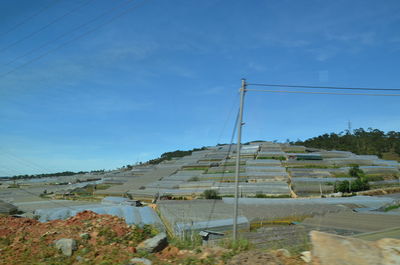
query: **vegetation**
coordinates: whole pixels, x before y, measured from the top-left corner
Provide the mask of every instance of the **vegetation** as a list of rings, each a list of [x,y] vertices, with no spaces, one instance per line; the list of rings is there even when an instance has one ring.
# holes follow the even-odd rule
[[[10,188],[20,188],[20,185],[15,183],[11,184],[7,187]]]
[[[178,157],[182,157],[187,156],[192,154],[192,152],[197,151],[205,150],[206,148],[207,147],[203,147],[201,148],[195,148],[191,150],[184,151],[180,150],[175,150],[177,151],[163,153],[159,158],[153,159],[146,162],[145,164],[158,164],[166,160],[170,160],[173,158]]]
[[[194,231],[191,233],[185,234],[184,238],[174,237],[169,240],[170,242],[169,244],[176,247],[180,249],[188,249],[192,250],[197,248],[201,246],[202,244],[202,238],[199,234]]]
[[[203,193],[203,197],[206,199],[223,199],[221,198],[223,197],[219,196],[218,191],[214,190],[205,190]]]
[[[226,239],[219,242],[220,246],[227,249],[231,250],[232,251],[225,253],[222,257],[222,261],[226,262],[234,256],[240,253],[241,252],[249,250],[252,247],[250,243],[247,239],[242,239],[242,238],[235,241],[231,239]]]
[[[63,171],[65,172],[51,173],[44,174],[28,175],[17,175],[10,178],[13,179],[27,179],[38,178],[53,177],[66,176],[70,176],[80,174],[84,174],[89,172],[83,171],[76,172],[68,171]]]
[[[254,197],[255,198],[290,198],[290,195],[286,194],[282,194],[272,195],[265,194],[261,191],[258,192],[257,191]]]
[[[398,205],[392,205],[385,208],[384,211],[386,212],[396,209],[400,208],[400,204]]]
[[[199,177],[195,176],[194,176],[189,179],[187,180],[190,182],[199,181],[200,180]]]
[[[257,159],[271,159],[283,161],[286,160],[286,157],[282,156],[271,156],[267,157],[257,157]]]
[[[370,187],[368,181],[365,176],[364,172],[360,169],[358,165],[355,165],[349,169],[349,173],[348,173],[350,177],[354,177],[357,179],[353,181],[347,181],[347,180],[336,183],[334,188],[335,192],[354,192],[368,190]]]
[[[302,145],[307,147],[318,148],[329,150],[336,150],[349,151],[357,154],[372,155],[376,155],[382,158],[383,157],[388,154],[394,154],[398,161],[400,158],[400,132],[390,131],[386,133],[377,129],[368,128],[367,130],[360,128],[352,131],[341,132],[338,134],[334,133],[326,134],[311,138],[304,141],[299,140],[295,142],[291,142],[291,144]]]

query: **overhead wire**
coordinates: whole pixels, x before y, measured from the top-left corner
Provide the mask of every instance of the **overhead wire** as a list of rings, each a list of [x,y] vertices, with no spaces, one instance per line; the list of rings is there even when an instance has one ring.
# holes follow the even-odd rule
[[[9,151],[1,147],[0,148],[0,153],[1,153],[8,156],[18,163],[22,163],[26,165],[31,168],[35,169],[35,170],[40,172],[41,170],[42,172],[45,171],[50,172],[50,170],[33,162],[17,156]]]
[[[219,190],[222,185],[223,181],[225,177],[225,170],[227,165],[227,161],[230,156],[235,135],[236,135],[236,129],[238,124],[239,118],[239,110],[238,110],[232,133],[229,146],[224,160],[223,161],[223,165],[222,174],[217,186],[218,190]],[[218,199],[214,199],[211,208],[210,213],[208,217],[206,225],[206,229],[209,228],[209,224],[211,220],[213,213],[214,213],[217,200]],[[239,161],[240,163],[240,159],[239,157]]]
[[[246,87],[246,91],[256,91],[260,92],[279,93],[283,93],[302,94],[312,94],[331,95],[339,95],[358,96],[375,96],[394,97],[399,97],[400,95],[400,94],[380,94],[360,93],[342,93],[328,92],[302,91],[298,91],[278,90],[273,90],[253,89],[247,89]]]
[[[226,119],[224,123],[220,133],[218,137],[217,144],[219,143],[222,138],[222,135],[226,128],[228,122],[234,109],[236,102],[237,104],[236,100],[239,98],[239,94],[237,93],[235,98],[232,102],[232,104],[230,108]]]
[[[52,7],[56,4],[62,0],[56,0],[49,4],[50,5],[45,6],[35,13],[31,15],[26,18],[9,29],[1,33],[0,34],[1,37],[17,29],[21,26],[25,24],[31,20]]]
[[[296,88],[307,88],[326,89],[345,90],[364,90],[369,91],[367,90],[376,91],[400,91],[400,89],[394,88],[372,88],[352,87],[347,87],[327,86],[314,86],[300,85],[296,85],[276,84],[272,84],[252,83],[248,83],[245,85],[250,86],[257,86],[276,87]]]
[[[87,31],[80,35],[79,35],[72,39],[52,49],[51,49],[40,55],[35,57],[21,65],[18,66],[8,71],[1,74],[0,73],[0,77],[3,77],[8,75],[34,62],[39,60],[52,52],[56,51],[66,46],[71,43],[80,39],[94,32],[102,27],[111,23],[118,18],[138,8],[144,4],[146,2],[150,0],[143,0],[142,2],[137,4],[114,16],[112,18],[105,22],[92,29]]]
[[[2,48],[0,48],[0,53],[5,51],[26,40],[34,36],[43,31],[54,24],[66,17],[77,11],[87,5],[91,2],[95,1],[93,0],[88,0],[84,2],[76,7],[72,9],[60,16],[48,23],[43,26],[37,30],[34,31],[22,38],[17,40],[6,46]]]
[[[135,0],[128,0],[124,2],[123,2],[111,9],[104,12],[88,21],[77,26],[68,31],[67,31],[53,39],[49,41],[44,42],[43,44],[37,47],[32,49],[25,53],[13,59],[3,66],[7,66],[13,63],[18,60],[23,58],[37,51],[38,51],[52,43],[53,43],[74,32],[94,22],[111,13],[118,9],[122,8],[126,5]]]

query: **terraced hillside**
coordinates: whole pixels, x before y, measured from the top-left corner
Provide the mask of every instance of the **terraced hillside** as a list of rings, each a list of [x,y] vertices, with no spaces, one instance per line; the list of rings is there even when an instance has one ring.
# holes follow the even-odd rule
[[[241,166],[239,192],[242,197],[278,197],[303,196],[317,194],[326,194],[334,192],[335,183],[346,180],[352,182],[357,179],[349,174],[349,169],[356,164],[365,174],[366,179],[370,182],[371,187],[377,187],[399,185],[399,165],[398,161],[383,160],[374,155],[356,155],[350,152],[342,151],[329,151],[318,149],[271,142],[254,142],[242,146],[240,157]],[[208,147],[203,150],[195,151],[190,155],[165,161],[157,165],[137,167],[133,169],[131,177],[119,177],[118,174],[112,177],[113,181],[123,180],[123,185],[114,186],[107,190],[97,192],[97,194],[119,194],[128,193],[137,199],[151,200],[157,196],[163,196],[193,198],[199,196],[206,190],[216,190],[221,196],[230,196],[234,195],[235,161],[236,157],[235,146],[224,145],[220,146]]]

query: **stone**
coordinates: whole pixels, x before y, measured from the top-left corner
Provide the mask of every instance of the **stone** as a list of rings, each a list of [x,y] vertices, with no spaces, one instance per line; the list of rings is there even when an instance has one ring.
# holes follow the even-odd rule
[[[400,264],[400,240],[388,238],[386,238],[376,241],[378,247],[381,249],[383,257],[382,263],[385,264]]]
[[[130,260],[130,264],[128,265],[152,265],[152,262],[149,260],[145,258],[134,258]]]
[[[313,244],[312,256],[313,264],[318,265],[337,265],[341,264],[364,265],[389,265],[400,264],[400,240],[396,239],[383,239],[373,242],[366,241],[364,240],[314,231],[310,232],[312,246]]]
[[[276,254],[279,258],[279,256],[283,256],[288,258],[291,257],[291,256],[290,252],[286,249],[282,249],[284,248],[276,250]]]
[[[62,238],[63,239],[56,240],[55,243],[55,247],[60,250],[61,250],[63,254],[67,256],[71,256],[74,250],[75,251],[77,249],[77,245],[75,240],[74,239]]]
[[[157,252],[162,250],[166,247],[168,243],[167,239],[167,235],[163,232],[162,232],[153,237],[146,240],[142,242],[137,246],[137,250],[139,251],[143,251],[151,253]]]
[[[309,263],[312,261],[312,256],[310,251],[303,251],[302,253],[301,251],[301,255],[300,257],[304,262]]]

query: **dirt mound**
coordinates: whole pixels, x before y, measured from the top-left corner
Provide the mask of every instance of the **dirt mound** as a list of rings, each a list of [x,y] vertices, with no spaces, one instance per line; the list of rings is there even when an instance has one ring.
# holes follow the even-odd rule
[[[276,255],[276,253],[257,250],[252,250],[254,251],[249,251],[241,253],[233,257],[227,264],[232,265],[296,265],[307,264],[301,260],[299,256],[293,257],[285,257],[281,255]]]
[[[123,219],[109,215],[102,215],[89,211],[84,211],[66,220],[56,220],[44,223],[41,223],[36,220],[25,218],[4,217],[0,218],[0,264],[35,264],[39,263],[44,264],[98,264],[103,262],[105,264],[121,264],[127,262],[130,258],[134,257],[135,248],[141,241],[150,237],[156,231],[152,231],[149,227],[140,228],[132,226],[128,226]],[[53,242],[62,238],[68,238],[75,239],[78,243],[78,249],[71,258],[64,257],[53,245]]]
[[[103,215],[88,211],[84,211],[66,220],[56,220],[43,223],[33,219],[9,217],[0,217],[0,264],[9,265],[18,264],[51,264],[55,265],[74,264],[82,264],[86,265],[95,264],[110,265],[129,264],[129,260],[135,257],[145,257],[151,260],[154,265],[176,264],[207,265],[240,264],[280,264],[291,265],[304,263],[294,263],[289,259],[283,258],[273,253],[255,251],[245,252],[235,256],[235,251],[219,247],[200,247],[190,250],[180,249],[172,244],[160,252],[155,254],[142,253],[136,249],[139,243],[157,233],[152,227],[148,226],[141,228],[134,226],[128,226],[123,219],[109,215]],[[65,256],[55,247],[54,242],[62,238],[67,238],[76,240],[77,248],[70,257]]]

